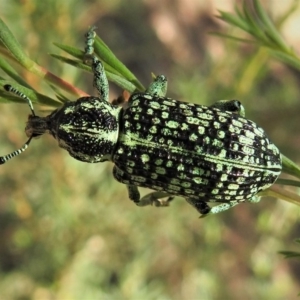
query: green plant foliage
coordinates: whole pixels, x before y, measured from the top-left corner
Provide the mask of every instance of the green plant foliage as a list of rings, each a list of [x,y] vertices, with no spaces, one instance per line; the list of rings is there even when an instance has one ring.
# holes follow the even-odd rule
[[[300,59],[293,49],[286,44],[280,33],[262,6],[259,0],[254,0],[250,2],[243,1],[243,9],[241,10],[236,6],[234,15],[220,10],[220,18],[229,24],[238,28],[246,32],[252,36],[253,40],[244,39],[228,35],[220,35],[222,36],[243,42],[252,42],[259,46],[265,47],[269,50],[271,54],[285,63],[297,68],[300,69]],[[293,6],[289,10],[281,19],[278,23],[281,24],[295,11],[298,5],[298,1],[295,1]]]

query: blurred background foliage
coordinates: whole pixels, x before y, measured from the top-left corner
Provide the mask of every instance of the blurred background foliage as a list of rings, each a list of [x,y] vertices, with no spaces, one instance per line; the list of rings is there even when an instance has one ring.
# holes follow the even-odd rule
[[[33,142],[27,152],[0,167],[0,299],[295,299],[300,289],[300,273],[298,260],[286,260],[276,252],[282,250],[298,250],[292,239],[299,237],[299,210],[296,206],[265,197],[258,205],[243,204],[225,213],[199,220],[197,212],[182,199],[175,200],[169,208],[159,209],[154,207],[138,208],[128,198],[126,188],[114,180],[111,172],[113,164],[86,164],[76,161],[56,145],[56,141],[48,135]],[[239,43],[208,34],[213,31],[250,38],[244,33],[227,25],[216,17],[219,9],[230,12],[239,1],[165,0],[122,1],[118,0],[95,0],[38,1],[0,1],[1,16],[30,57],[46,68],[90,94],[94,93],[91,75],[54,60],[47,53],[62,53],[51,43],[58,42],[84,48],[84,34],[90,25],[96,25],[98,34],[146,86],[151,80],[151,72],[169,77],[169,96],[195,103],[210,104],[220,99],[241,99],[246,109],[247,117],[261,125],[283,153],[299,164],[300,128],[299,124],[300,74],[298,70],[277,61],[252,44]],[[25,142],[24,126],[29,110],[26,105],[14,104],[0,106],[0,135],[1,155],[7,154]],[[280,27],[286,40],[299,53],[300,8],[296,10]],[[261,1],[274,20],[278,19],[295,1]],[[49,87],[34,75],[21,70],[23,78],[38,91],[51,94]],[[111,84],[111,100],[122,92]]]

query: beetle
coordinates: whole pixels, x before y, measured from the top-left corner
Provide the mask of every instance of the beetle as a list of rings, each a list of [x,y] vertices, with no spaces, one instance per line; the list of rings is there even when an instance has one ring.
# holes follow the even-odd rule
[[[94,163],[108,161],[114,162],[113,175],[116,180],[126,185],[130,199],[140,206],[152,204],[166,207],[175,196],[183,197],[203,215],[218,213],[245,201],[258,202],[260,198],[257,194],[273,184],[281,172],[282,164],[280,151],[268,138],[264,130],[252,121],[246,118],[243,106],[238,100],[221,100],[210,106],[192,104],[166,97],[167,87],[167,78],[163,75],[158,75],[145,91],[133,93],[129,99],[126,108],[111,104],[108,99],[109,87],[104,68],[94,52],[95,27],[91,27],[86,36],[85,60],[91,64],[94,76],[94,85],[99,93],[98,97],[82,97],[74,101],[69,101],[45,117],[36,116],[29,98],[10,85],[3,86],[8,91],[18,95],[28,102],[32,113],[28,119],[25,131],[29,139],[22,148],[0,158],[2,164],[25,150],[33,138],[49,133],[57,140],[60,147],[66,149],[72,157],[83,162]],[[146,187],[156,190],[141,199],[138,187]],[[212,208],[209,203],[216,203]]]

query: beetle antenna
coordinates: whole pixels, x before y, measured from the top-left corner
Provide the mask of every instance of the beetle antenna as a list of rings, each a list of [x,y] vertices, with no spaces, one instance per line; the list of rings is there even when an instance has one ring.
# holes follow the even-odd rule
[[[23,99],[27,101],[28,104],[33,116],[35,116],[35,114],[32,102],[26,95],[18,90],[12,86],[8,84],[4,85],[3,88],[7,91],[15,94]]]
[[[9,160],[20,154],[25,151],[28,147],[31,141],[33,136],[30,136],[26,143],[20,148],[7,155],[3,156],[0,156],[0,164],[3,164]],[[6,84],[5,86],[4,84],[4,89],[9,92],[13,93],[25,100],[26,100],[28,104],[30,109],[33,116],[35,116],[34,107],[33,109],[32,101],[24,94],[12,86],[8,84]]]
[[[0,164],[4,164],[5,163],[9,160],[20,154],[25,151],[28,147],[31,141],[32,137],[32,135],[28,140],[20,149],[16,150],[11,153],[7,155],[3,156],[0,157]]]

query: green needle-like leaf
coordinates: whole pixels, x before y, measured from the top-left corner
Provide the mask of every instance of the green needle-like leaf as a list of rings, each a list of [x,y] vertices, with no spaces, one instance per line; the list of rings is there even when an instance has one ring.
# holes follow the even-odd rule
[[[0,39],[2,43],[16,59],[23,66],[28,69],[31,69],[35,63],[30,59],[28,57],[24,51],[23,52],[22,48],[9,29],[4,22],[0,19]]]
[[[285,258],[300,258],[300,252],[290,251],[280,251],[277,253],[279,253],[285,256]],[[300,244],[300,239],[295,239],[294,242],[298,244]]]
[[[221,37],[226,38],[239,42],[247,43],[252,44],[256,43],[256,41],[254,40],[246,39],[234,36],[231,35],[218,32],[210,32],[210,34]]]
[[[74,57],[82,61],[82,60],[84,53],[83,51],[77,48],[73,47],[63,44],[54,42],[53,44],[60,49],[64,51]],[[55,57],[54,53],[52,56]]]
[[[131,93],[133,93],[136,89],[136,87],[130,82],[126,79],[119,75],[115,74],[115,70],[105,63],[103,63],[108,80],[109,80],[115,83],[120,87],[125,90],[126,90]],[[51,54],[51,56],[75,67],[91,72],[91,67],[86,65],[81,61],[66,58],[62,56]]]
[[[53,107],[57,107],[61,106],[61,102],[55,100],[49,97],[42,94],[38,93],[31,89],[27,88],[22,85],[15,83],[14,82],[14,87],[18,89],[21,93],[23,93],[28,97],[29,97],[32,102],[35,103],[46,105]],[[12,83],[6,80],[0,80],[0,87],[2,88],[0,91],[0,96],[15,102],[22,102],[25,104],[26,102],[19,97],[13,94],[3,91],[3,86],[6,84],[10,84]],[[20,98],[23,101],[19,101]]]
[[[285,53],[281,51],[273,50],[270,51],[270,52],[272,56],[280,60],[284,63],[289,65],[300,70],[300,61],[299,57],[294,56],[289,53]]]
[[[117,58],[104,42],[98,37],[97,37],[94,44],[95,52],[102,62],[103,64],[109,80],[111,80],[117,84],[123,89],[127,90],[131,93],[137,89],[142,91],[145,89],[142,85],[132,73],[127,68],[122,62],[117,59]],[[60,56],[53,54],[51,55],[54,57],[69,64],[82,69],[91,71],[91,68],[87,67],[84,63],[82,63],[84,56],[84,52],[76,48],[65,45],[58,43],[54,43],[54,45],[80,60],[80,62]]]
[[[243,10],[241,11],[236,7],[235,9],[237,16],[226,12],[220,11],[220,18],[226,22],[245,31],[253,37],[257,46],[263,46],[269,49],[271,55],[292,66],[300,69],[300,59],[291,48],[286,43],[279,32],[274,23],[269,17],[263,8],[259,0],[253,0],[253,6],[252,8],[248,2],[243,2]],[[277,24],[282,26],[282,22],[295,10],[296,5],[294,4],[279,20]],[[247,42],[249,41],[242,38],[229,36],[225,34],[219,34],[219,36],[229,38],[241,42]]]
[[[29,88],[31,87],[24,81],[22,77],[19,76],[16,70],[12,68],[12,67],[7,61],[7,60],[0,56],[0,68],[9,76],[17,82],[22,85]]]
[[[289,186],[300,187],[300,181],[291,180],[289,179],[285,179],[279,178],[278,180],[277,178],[276,184],[287,185]]]
[[[248,33],[249,33],[255,36],[265,43],[268,43],[268,41],[265,33],[261,23],[257,18],[255,14],[248,9],[247,4],[246,2],[243,2],[243,8],[244,16],[247,24],[248,22],[249,26],[249,30]]]
[[[104,42],[97,36],[95,40],[95,52],[99,57],[99,58],[105,62],[114,69],[123,77],[133,84],[138,90],[143,91],[146,89],[143,86],[137,79],[131,71],[119,60],[117,58]]]
[[[278,31],[275,27],[273,22],[270,19],[263,8],[258,0],[254,0],[253,3],[259,18],[262,22],[264,25],[266,32],[268,32],[269,37],[285,52],[290,52],[290,50],[286,45],[285,41],[282,38]]]
[[[276,184],[274,184],[269,188],[259,193],[259,196],[268,196],[284,200],[295,205],[300,206],[300,196],[288,190],[283,188],[280,186]]]
[[[279,253],[285,256],[285,258],[300,258],[300,253],[291,251],[280,251],[277,253]]]
[[[283,172],[288,173],[286,174],[292,175],[300,179],[300,167],[298,166],[291,160],[282,154],[282,160]]]
[[[238,27],[245,31],[249,32],[250,30],[248,24],[242,19],[237,17],[232,14],[219,10],[220,16],[217,16],[230,24]]]

